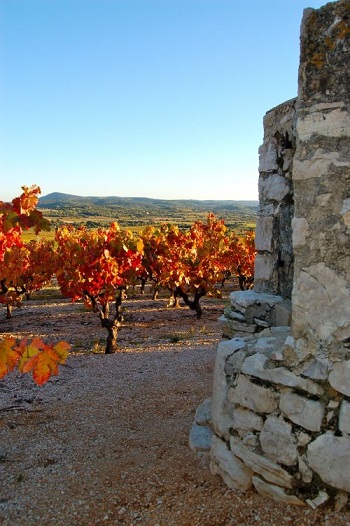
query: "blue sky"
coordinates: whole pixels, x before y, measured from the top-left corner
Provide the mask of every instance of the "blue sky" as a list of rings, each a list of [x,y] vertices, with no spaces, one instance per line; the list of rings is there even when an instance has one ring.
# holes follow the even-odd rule
[[[304,7],[320,8],[326,1],[304,0],[0,0],[0,139],[1,200],[10,200],[21,192],[22,185],[40,184],[43,195],[56,191],[81,195],[97,195],[140,196],[171,199],[257,199],[258,149],[263,139],[262,119],[266,111],[297,94],[300,24]]]

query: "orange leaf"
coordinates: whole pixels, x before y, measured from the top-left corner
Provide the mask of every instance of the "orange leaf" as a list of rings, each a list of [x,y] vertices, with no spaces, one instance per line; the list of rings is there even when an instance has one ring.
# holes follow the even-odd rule
[[[20,351],[16,347],[16,339],[8,337],[0,341],[0,378],[2,378],[9,372],[13,370],[17,363],[21,355]]]

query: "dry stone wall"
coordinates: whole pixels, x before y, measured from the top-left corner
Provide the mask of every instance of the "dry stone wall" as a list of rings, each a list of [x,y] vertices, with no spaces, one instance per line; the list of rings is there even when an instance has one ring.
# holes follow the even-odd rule
[[[349,501],[350,485],[350,63],[350,4],[348,0],[339,0],[317,10],[305,9],[302,23],[298,97],[268,112],[264,120],[264,143],[260,149],[259,180],[260,206],[256,232],[258,256],[256,262],[254,291],[232,292],[230,306],[221,318],[224,338],[218,347],[214,375],[213,396],[198,408],[189,443],[201,455],[210,450],[210,467],[231,489],[246,490],[253,487],[261,494],[288,504],[316,507],[331,500],[339,510]]]

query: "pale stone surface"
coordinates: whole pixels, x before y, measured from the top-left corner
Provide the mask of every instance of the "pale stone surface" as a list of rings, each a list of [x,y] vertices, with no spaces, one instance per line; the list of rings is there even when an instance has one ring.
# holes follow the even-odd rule
[[[210,397],[206,399],[197,407],[195,414],[195,421],[198,425],[202,425],[205,426],[209,424],[211,420],[211,408],[212,398]]]
[[[300,160],[295,158],[293,164],[293,180],[306,180],[322,176],[328,173],[331,164],[338,166],[347,166],[347,164],[341,160],[339,152],[326,152],[318,148],[310,159],[304,159]],[[324,207],[324,204],[320,205]]]
[[[324,390],[321,386],[310,380],[301,378],[300,376],[294,374],[288,369],[284,367],[268,368],[264,368],[264,367],[268,361],[268,357],[261,353],[257,353],[246,358],[243,364],[242,369],[242,373],[268,381],[275,384],[283,385],[289,387],[295,387],[315,395],[323,395]]]
[[[240,441],[234,437],[230,437],[230,446],[233,453],[243,461],[245,465],[255,472],[263,476],[268,481],[280,486],[287,488],[291,488],[292,486],[293,477],[279,465],[265,457],[254,452],[240,443]]]
[[[339,416],[339,428],[342,433],[350,434],[350,403],[345,400],[343,400],[341,404]]]
[[[254,279],[256,280],[271,281],[276,269],[276,259],[274,255],[262,254],[257,254],[255,259],[254,274]]]
[[[315,357],[310,360],[304,367],[301,372],[301,376],[307,377],[314,380],[323,380],[327,379],[329,367],[330,367],[330,363],[328,359],[320,357]]]
[[[329,344],[336,335],[337,331],[350,327],[350,290],[345,279],[334,270],[328,267],[322,262],[321,262],[304,269],[296,278],[295,276],[293,298],[293,334],[304,333],[307,328],[309,338],[317,342],[322,341]]]
[[[296,440],[292,433],[292,426],[281,418],[273,417],[268,417],[265,423],[262,431],[260,435],[260,443],[264,452],[272,461],[281,463],[290,466],[294,465],[296,463],[298,456],[297,445]]]
[[[329,500],[329,496],[326,491],[322,490],[318,493],[317,497],[311,500],[312,499],[307,499],[306,502],[311,508],[315,509],[323,504]]]
[[[310,431],[320,431],[324,414],[324,408],[321,402],[306,398],[293,393],[283,393],[281,396],[279,405],[280,409],[291,421],[304,428]]]
[[[196,423],[194,423],[191,429],[189,439],[189,445],[192,450],[199,451],[208,451],[210,450],[213,432],[208,426],[199,425]]]
[[[307,239],[310,233],[310,227],[308,221],[304,218],[299,218],[293,217],[292,221],[293,237],[293,244],[294,248],[298,246],[302,246],[308,243]]]
[[[219,436],[229,436],[229,429],[232,424],[232,417],[228,414],[226,406],[227,401],[228,388],[225,371],[225,363],[228,357],[232,355],[236,352],[245,348],[246,344],[244,340],[239,338],[220,342],[218,346],[215,363],[213,387],[212,406],[212,424],[215,431]]]
[[[268,484],[258,477],[253,477],[252,480],[254,486],[258,493],[264,497],[271,498],[279,502],[289,505],[294,505],[305,506],[305,503],[299,499],[294,495],[288,495],[284,489],[278,486],[272,484]]]
[[[233,422],[232,429],[251,430],[261,430],[263,426],[263,418],[255,413],[249,410],[245,409],[239,407],[239,408],[235,409],[233,413]]]
[[[291,319],[292,307],[291,300],[287,299],[282,302],[277,304],[275,307],[275,320],[276,326],[290,326],[291,324]]]
[[[276,392],[261,386],[255,384],[242,374],[238,378],[237,384],[235,388],[230,388],[228,396],[230,401],[243,407],[250,409],[259,413],[270,413],[276,410],[278,406],[278,396]]]
[[[255,237],[255,246],[256,250],[265,251],[271,252],[273,244],[273,232],[274,218],[270,216],[271,217],[258,217],[256,225]]]
[[[272,201],[281,202],[286,195],[290,193],[290,184],[286,178],[277,174],[272,174],[267,178],[259,178],[259,195],[262,200],[268,200]]]
[[[212,473],[220,475],[223,479],[227,486],[234,490],[246,491],[252,487],[252,476],[253,472],[239,459],[230,451],[229,451],[225,442],[216,437],[213,437],[211,456],[210,469]]]
[[[246,357],[246,352],[241,350],[236,352],[226,360],[225,369],[225,374],[228,375],[239,374],[241,371],[242,365]]]
[[[332,387],[339,392],[346,395],[346,396],[350,396],[350,360],[341,362],[335,363],[332,370],[329,375],[329,382]]]
[[[270,172],[278,169],[277,160],[277,144],[270,142],[259,147],[259,172]]]
[[[309,444],[307,452],[307,458],[309,466],[317,473],[325,483],[342,490],[350,492],[350,436],[335,437],[333,433],[328,432],[320,436],[314,441]]]
[[[343,109],[344,103],[339,101],[339,107],[329,111],[317,110],[316,105],[314,111],[310,112],[309,111],[304,115],[301,114],[297,122],[297,133],[301,142],[309,140],[313,134],[316,134],[328,137],[333,137],[350,136],[350,116],[348,112]]]
[[[248,290],[244,291],[235,291],[230,294],[230,298],[232,306],[238,308],[238,310],[245,309],[249,307],[253,306],[258,303],[261,304],[266,304],[270,307],[272,307],[278,303],[283,301],[282,297],[277,295],[264,293],[260,293],[253,290]]]

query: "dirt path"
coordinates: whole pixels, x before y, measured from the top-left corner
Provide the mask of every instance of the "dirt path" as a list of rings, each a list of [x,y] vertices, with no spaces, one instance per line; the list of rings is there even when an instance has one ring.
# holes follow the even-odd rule
[[[244,494],[228,490],[219,479],[213,476],[188,447],[188,437],[196,407],[211,394],[212,372],[220,331],[217,319],[222,312],[225,301],[206,300],[203,321],[197,322],[189,309],[171,310],[164,308],[164,300],[156,303],[138,296],[128,300],[125,316],[125,326],[120,333],[121,352],[111,356],[91,353],[91,348],[97,350],[104,335],[96,315],[84,312],[82,305],[73,305],[61,300],[33,301],[21,311],[16,312],[12,323],[2,319],[0,323],[1,334],[38,334],[47,339],[66,339],[73,343],[76,354],[72,354],[60,374],[41,388],[36,387],[29,378],[14,374],[0,382],[0,524],[8,526],[71,526],[118,525],[187,526],[256,525],[341,526],[350,525],[350,513],[335,514],[329,509],[315,511],[282,506],[264,499],[252,492]]]

